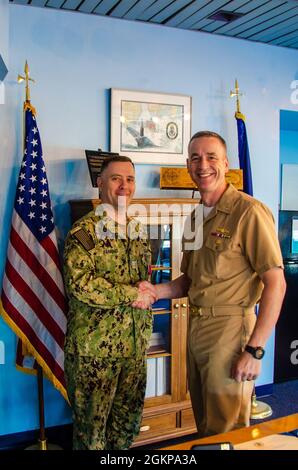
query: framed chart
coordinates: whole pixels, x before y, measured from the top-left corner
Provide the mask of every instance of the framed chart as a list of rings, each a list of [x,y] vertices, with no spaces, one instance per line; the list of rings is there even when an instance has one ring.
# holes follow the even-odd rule
[[[163,164],[178,164],[185,165],[187,157],[187,148],[190,137],[191,127],[191,97],[184,95],[176,95],[160,93],[153,93],[121,89],[111,89],[111,151],[130,157],[136,163]]]

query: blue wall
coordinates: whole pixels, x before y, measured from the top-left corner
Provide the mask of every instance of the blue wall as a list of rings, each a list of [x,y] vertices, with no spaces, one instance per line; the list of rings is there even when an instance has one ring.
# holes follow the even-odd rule
[[[0,52],[5,63],[7,63],[8,59],[8,29],[9,25],[8,18],[8,4],[7,0],[0,0]]]
[[[1,64],[0,68],[1,74],[5,72],[5,66],[7,69],[8,55],[8,4],[7,0],[0,0],[0,54],[2,58]],[[2,101],[4,91],[3,90],[3,85],[0,80],[0,105],[3,104],[3,99]],[[4,66],[3,64],[4,61]]]
[[[5,108],[5,124],[0,110],[0,118],[5,130],[0,132],[6,144],[0,139],[1,162],[0,185],[1,189],[0,216],[4,229],[0,247],[0,279],[3,272],[14,190],[21,157],[21,133],[23,88],[16,83],[17,74],[22,72],[26,58],[29,63],[32,76],[37,82],[31,86],[32,101],[38,111],[38,123],[41,134],[55,215],[61,241],[69,226],[69,216],[67,203],[68,199],[95,197],[97,192],[90,187],[84,152],[85,148],[109,150],[109,114],[108,89],[113,87],[192,95],[192,130],[209,129],[222,133],[228,142],[231,167],[238,167],[236,127],[234,117],[235,103],[228,97],[236,76],[245,95],[242,100],[242,111],[247,115],[247,128],[251,154],[255,196],[265,202],[277,216],[279,193],[279,109],[296,109],[290,101],[290,84],[297,74],[298,52],[234,39],[140,23],[67,12],[14,5],[9,5],[9,49],[8,102]],[[14,367],[15,337],[0,319],[0,339],[5,343],[6,363],[0,366],[0,435],[38,428],[35,378],[17,372]],[[178,192],[160,191],[157,186],[159,167],[151,165],[137,165],[137,196],[175,196]],[[50,384],[45,384],[46,426],[69,422],[70,414],[67,405]],[[259,385],[273,383],[273,336],[268,344]],[[182,192],[180,196],[189,196],[190,192]]]
[[[7,104],[2,103],[0,106],[0,173],[1,183],[3,178],[9,178],[8,171],[11,173],[12,161],[9,134],[10,136],[9,127],[11,114]],[[12,349],[11,344],[12,336],[7,326],[1,320],[0,327],[1,357],[0,360],[0,392],[1,396],[0,401],[1,417],[1,421],[8,419],[4,414],[5,408],[7,407],[5,395],[7,395],[6,388],[6,373],[8,357]],[[8,3],[4,0],[0,0],[0,52],[7,65],[8,63]],[[5,197],[8,186],[9,185],[5,184],[0,199],[0,226],[4,228],[7,218],[5,215],[7,198]],[[6,249],[7,239],[6,234],[1,236],[1,248],[0,257],[4,259],[4,250]]]

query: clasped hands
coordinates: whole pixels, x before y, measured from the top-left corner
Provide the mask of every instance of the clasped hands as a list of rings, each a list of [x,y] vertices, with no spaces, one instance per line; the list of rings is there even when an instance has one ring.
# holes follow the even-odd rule
[[[149,282],[147,281],[142,281],[137,285],[138,289],[138,296],[137,298],[132,304],[133,307],[146,310],[150,308],[152,304],[158,300],[158,296],[156,287]]]

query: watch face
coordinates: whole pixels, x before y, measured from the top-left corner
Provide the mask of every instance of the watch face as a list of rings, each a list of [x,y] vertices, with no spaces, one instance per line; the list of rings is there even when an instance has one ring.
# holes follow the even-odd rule
[[[255,357],[258,359],[262,359],[264,355],[265,352],[264,351],[262,348],[256,348],[255,353]]]
[[[261,346],[257,347],[253,347],[248,345],[245,348],[245,350],[251,354],[255,359],[259,359],[259,360],[263,358],[265,353],[265,351]]]

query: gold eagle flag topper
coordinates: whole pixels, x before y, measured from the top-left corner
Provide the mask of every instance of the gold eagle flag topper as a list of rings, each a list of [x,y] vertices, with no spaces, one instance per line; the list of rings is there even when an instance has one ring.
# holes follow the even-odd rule
[[[25,81],[26,98],[26,102],[30,102],[30,96],[29,81],[31,81],[35,84],[35,80],[30,77],[29,74],[29,68],[27,60],[26,60],[24,69],[25,75],[26,76],[23,76],[19,74],[17,79],[18,83]]]
[[[245,120],[245,116],[241,113],[240,108],[240,96],[243,96],[243,93],[241,92],[240,91],[237,78],[236,80],[235,78],[235,90],[231,90],[230,93],[230,97],[232,98],[236,97],[236,107],[235,118],[242,119],[244,122]],[[241,189],[243,189],[242,187]]]
[[[24,142],[25,134],[25,113],[26,109],[30,108],[32,112],[33,115],[36,115],[36,111],[34,107],[31,105],[30,100],[30,94],[29,81],[31,81],[35,84],[35,80],[30,77],[29,74],[29,68],[27,60],[26,59],[24,70],[25,75],[23,76],[19,74],[17,79],[18,83],[23,83],[21,82],[25,81],[25,99],[23,109],[23,137],[24,135],[23,142],[23,151],[25,148],[25,140]]]

